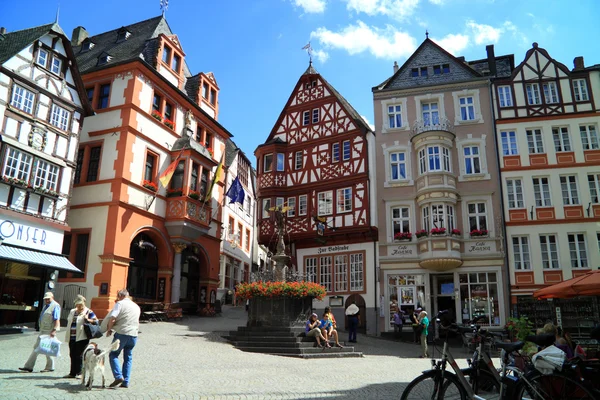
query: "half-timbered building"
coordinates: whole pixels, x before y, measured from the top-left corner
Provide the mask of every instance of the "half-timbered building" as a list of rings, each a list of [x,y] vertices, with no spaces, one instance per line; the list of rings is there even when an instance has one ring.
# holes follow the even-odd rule
[[[0,28],[0,164],[1,168],[0,183],[0,331],[3,325],[31,323],[37,320],[44,291],[54,291],[59,270],[79,274],[80,270],[62,255],[64,237],[69,231],[69,209],[77,148],[84,117],[91,113],[70,41],[58,24],[51,24],[7,33],[4,28]]]
[[[259,242],[275,252],[276,225],[272,211],[275,207],[285,212],[285,241],[292,259],[290,267],[304,274],[307,279],[326,286],[328,295],[324,301],[314,304],[317,309],[330,304],[336,317],[343,322],[344,307],[355,302],[361,309],[364,326],[369,333],[375,333],[376,315],[375,271],[377,231],[374,193],[375,169],[372,153],[374,139],[373,132],[352,106],[315,70],[311,64],[298,81],[266,141],[256,149],[257,165],[257,179]]]
[[[454,322],[465,323],[479,317],[481,324],[500,326],[504,325],[507,308],[506,276],[503,248],[503,227],[501,219],[501,201],[489,88],[491,75],[505,76],[511,72],[512,56],[495,57],[492,46],[488,47],[487,59],[469,62],[454,56],[427,38],[402,66],[395,64],[393,75],[373,89],[376,141],[377,190],[380,208],[378,221],[379,235],[380,292],[385,296],[385,310],[380,323],[383,331],[393,331],[392,314],[399,308],[407,317],[418,308],[426,309],[431,315],[446,309]]]
[[[512,304],[530,299],[533,290],[584,274],[600,265],[599,239],[600,203],[600,144],[598,131],[600,120],[600,66],[585,67],[583,57],[575,57],[573,70],[553,58],[535,42],[526,53],[524,59],[508,76],[494,81],[493,104],[496,116],[496,139],[498,144],[509,254]]]

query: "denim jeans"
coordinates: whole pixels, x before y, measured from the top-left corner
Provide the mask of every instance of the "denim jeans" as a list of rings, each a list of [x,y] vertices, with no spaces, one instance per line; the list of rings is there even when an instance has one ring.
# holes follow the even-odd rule
[[[137,340],[137,336],[132,336],[115,333],[113,341],[120,340],[120,344],[118,350],[109,353],[110,366],[115,379],[124,379],[125,384],[129,384],[131,375],[132,357],[132,351],[136,344]],[[123,365],[121,369],[118,358],[123,350]]]

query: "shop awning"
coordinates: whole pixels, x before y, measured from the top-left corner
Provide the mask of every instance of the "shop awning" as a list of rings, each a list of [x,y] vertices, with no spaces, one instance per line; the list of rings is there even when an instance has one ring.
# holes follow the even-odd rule
[[[5,245],[0,245],[0,258],[6,259],[25,264],[32,264],[53,269],[57,269],[81,274],[82,272],[65,257],[60,255],[46,253]]]

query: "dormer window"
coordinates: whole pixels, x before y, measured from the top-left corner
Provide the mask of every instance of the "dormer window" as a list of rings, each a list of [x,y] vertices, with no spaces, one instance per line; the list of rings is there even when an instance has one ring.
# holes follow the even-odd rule
[[[210,98],[209,100],[210,102],[213,106],[216,105],[216,91],[213,89],[211,89],[210,92]]]
[[[437,65],[433,66],[434,75],[440,75],[442,70],[441,71],[441,67],[440,65]]]
[[[106,64],[111,61],[112,57],[106,53],[104,53],[100,55],[98,59],[98,64],[96,65],[102,65]]]
[[[442,71],[445,75],[446,74],[450,72],[450,68],[449,64],[443,64],[442,67]]]
[[[419,69],[417,68],[413,68],[411,74],[412,77],[418,77],[419,75]]]
[[[420,70],[420,76],[425,77],[429,76],[428,75],[428,71],[427,67],[421,67]]]
[[[131,33],[124,28],[121,28],[117,33],[117,43],[123,42],[124,41],[128,39],[131,34]]]
[[[81,52],[85,52],[90,50],[94,47],[95,43],[88,39],[85,39],[82,43]]]
[[[47,63],[48,59],[48,53],[46,50],[40,49],[38,51],[37,64],[38,64],[43,67],[46,68]]]
[[[172,61],[171,67],[174,71],[178,72],[181,64],[181,57],[177,55],[174,55]]]
[[[204,99],[208,99],[209,87],[207,83],[205,81],[202,86],[202,96]]]
[[[60,75],[62,64],[62,60],[56,57],[53,57],[52,60],[51,65],[51,69],[50,67],[51,72],[57,75]]]
[[[162,60],[163,62],[168,64],[171,56],[171,50],[169,47],[165,46],[163,47]]]

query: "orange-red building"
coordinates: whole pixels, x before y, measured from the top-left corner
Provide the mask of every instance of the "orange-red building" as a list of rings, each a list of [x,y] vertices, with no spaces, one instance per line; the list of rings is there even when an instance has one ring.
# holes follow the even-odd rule
[[[73,181],[74,188],[69,221],[73,229],[65,238],[63,250],[84,273],[83,278],[67,275],[61,281],[61,298],[67,302],[77,293],[83,293],[91,302],[91,308],[102,317],[112,306],[119,288],[127,288],[137,301],[173,303],[182,302],[193,310],[215,301],[218,286],[221,227],[220,199],[223,195],[222,175],[212,190],[210,186],[231,134],[217,122],[219,89],[212,73],[191,74],[186,61],[184,48],[163,17],[158,17],[91,36],[81,27],[74,29],[72,41],[86,91],[96,115],[86,119],[77,156],[77,165]],[[175,168],[166,188],[158,180],[172,162]]]

